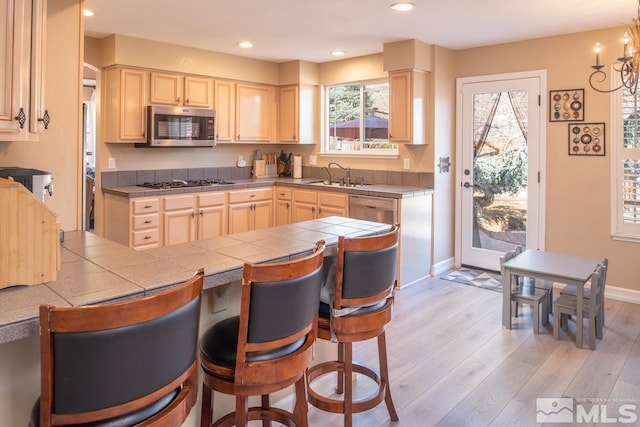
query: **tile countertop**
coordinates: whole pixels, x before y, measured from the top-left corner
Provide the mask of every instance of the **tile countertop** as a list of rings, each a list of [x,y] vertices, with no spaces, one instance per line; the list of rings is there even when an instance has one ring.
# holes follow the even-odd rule
[[[357,236],[374,234],[387,230],[390,225],[340,217],[329,217],[319,219],[181,244],[140,251],[133,250],[91,233],[81,231],[67,232],[61,249],[62,263],[56,281],[33,286],[16,286],[0,290],[0,344],[38,334],[39,304],[50,304],[58,306],[77,306],[108,302],[146,295],[187,280],[201,267],[205,270],[204,288],[208,289],[241,279],[243,262],[257,263],[289,260],[309,253],[317,240],[324,239],[328,247],[327,253],[335,252],[338,236]]]
[[[306,188],[321,191],[343,192],[351,194],[368,195],[401,199],[433,193],[433,189],[412,186],[377,184],[350,187],[334,185],[323,185],[320,180],[304,178],[297,179],[291,178],[259,178],[255,179],[233,179],[234,184],[188,187],[169,189],[153,189],[137,186],[102,187],[102,192],[131,198],[190,192],[218,191],[272,186],[277,185]]]

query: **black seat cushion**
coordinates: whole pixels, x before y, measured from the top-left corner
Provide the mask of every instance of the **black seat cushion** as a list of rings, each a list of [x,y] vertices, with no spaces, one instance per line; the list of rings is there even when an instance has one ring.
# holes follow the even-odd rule
[[[137,411],[106,420],[82,424],[77,424],[78,427],[127,427],[138,424],[160,412],[172,402],[180,392],[180,388],[177,388],[162,398],[147,406]],[[29,427],[38,427],[40,424],[40,399],[39,397],[32,408]]]
[[[348,314],[353,315],[357,315],[372,312],[378,310],[382,308],[386,302],[386,299],[384,299],[372,305],[359,308],[360,309]],[[329,319],[331,311],[331,306],[323,302],[321,302],[319,306],[318,315],[320,318]]]
[[[202,357],[218,365],[235,368],[238,342],[239,322],[241,317],[235,316],[223,320],[210,327],[202,336],[200,342],[200,349]],[[263,361],[278,358],[292,353],[302,347],[306,338],[302,338],[289,345],[270,351],[254,352],[247,355],[247,361]]]

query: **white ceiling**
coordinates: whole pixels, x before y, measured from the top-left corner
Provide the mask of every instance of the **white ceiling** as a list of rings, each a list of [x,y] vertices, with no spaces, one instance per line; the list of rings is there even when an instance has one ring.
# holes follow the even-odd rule
[[[209,0],[85,0],[85,8],[95,11],[95,16],[85,18],[86,35],[101,37],[114,33],[277,62],[296,60],[323,62],[335,60],[329,51],[344,50],[347,58],[382,52],[383,43],[407,39],[415,39],[455,50],[522,40],[619,26],[630,23],[637,15],[638,3],[633,0],[413,0],[417,7],[411,12],[398,13],[388,8],[394,0],[234,0],[228,1]],[[248,50],[238,47],[237,42],[250,39],[255,46]]]

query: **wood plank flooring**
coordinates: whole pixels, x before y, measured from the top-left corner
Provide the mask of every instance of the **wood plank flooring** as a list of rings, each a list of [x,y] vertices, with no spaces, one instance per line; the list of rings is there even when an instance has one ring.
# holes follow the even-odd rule
[[[387,330],[387,336],[392,394],[400,420],[396,423],[390,422],[384,403],[365,413],[354,414],[354,425],[364,427],[387,426],[536,426],[536,398],[616,398],[636,404],[640,399],[640,306],[612,300],[606,300],[604,339],[598,341],[596,351],[575,348],[575,328],[572,321],[568,331],[561,331],[560,341],[552,338],[552,318],[548,326],[541,326],[539,336],[532,333],[532,313],[526,306],[518,319],[514,319],[512,331],[501,327],[502,294],[432,277],[422,283],[397,291],[393,319]],[[310,426],[342,426],[342,417],[309,407]],[[355,359],[377,367],[376,341],[354,345]],[[358,376],[355,381],[359,393],[366,393],[368,379]],[[617,407],[607,403],[608,416],[618,416]],[[319,386],[330,389],[330,377],[321,379]]]

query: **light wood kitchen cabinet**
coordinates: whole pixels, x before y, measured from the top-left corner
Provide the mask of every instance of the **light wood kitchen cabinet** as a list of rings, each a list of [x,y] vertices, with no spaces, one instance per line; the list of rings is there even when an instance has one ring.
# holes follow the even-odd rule
[[[198,240],[208,239],[227,234],[228,230],[227,210],[226,201],[226,192],[209,192],[196,195],[198,210],[198,223],[197,236]]]
[[[235,82],[223,80],[215,80],[214,87],[216,118],[216,141],[233,141],[235,133]]]
[[[270,188],[262,188],[232,191],[228,192],[228,208],[229,234],[266,228],[273,226],[273,187]]]
[[[106,193],[104,197],[105,207],[105,238],[135,249],[146,249],[160,246],[160,197],[144,197],[131,199]]]
[[[297,222],[331,216],[335,215],[348,217],[348,194],[344,193],[320,191],[301,189],[296,188],[293,192],[293,203],[292,222]]]
[[[207,193],[170,195],[162,197],[162,217],[163,245],[169,245],[189,242],[194,240],[207,239],[226,234],[227,224],[226,217],[225,192],[208,192]]]
[[[150,72],[150,103],[163,105],[193,107],[209,108],[213,108],[213,80],[199,77],[157,72]]]
[[[429,73],[417,70],[389,71],[389,138],[392,143],[427,144],[427,116]]]
[[[238,141],[246,141],[269,142],[273,141],[275,136],[275,119],[276,115],[275,96],[275,90],[273,86],[240,82],[236,83],[235,138]]]
[[[281,225],[290,224],[292,221],[292,189],[285,187],[275,187],[275,225]]]
[[[316,115],[317,87],[310,85],[287,85],[279,88],[278,109],[278,133],[280,142],[296,142],[302,144],[311,144],[315,142],[316,138]]]
[[[115,143],[140,143],[145,141],[145,113],[148,73],[144,70],[119,67],[115,67],[106,70],[104,74],[104,83],[105,89],[104,106],[106,113],[106,142]]]
[[[37,140],[39,132],[48,127],[51,119],[44,103],[44,76],[46,28],[46,14],[47,0],[0,0],[0,22],[4,30],[0,31],[0,91],[0,141]]]

